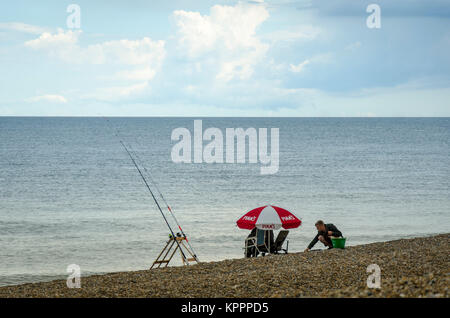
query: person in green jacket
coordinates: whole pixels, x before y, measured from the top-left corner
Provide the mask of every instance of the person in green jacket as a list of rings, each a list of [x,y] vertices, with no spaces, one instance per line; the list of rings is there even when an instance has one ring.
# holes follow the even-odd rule
[[[336,226],[330,223],[329,224],[325,224],[322,220],[320,220],[315,223],[318,232],[317,234],[305,250],[305,252],[311,250],[312,247],[319,241],[323,243],[329,249],[333,248],[331,237],[342,237],[342,233],[338,230]]]

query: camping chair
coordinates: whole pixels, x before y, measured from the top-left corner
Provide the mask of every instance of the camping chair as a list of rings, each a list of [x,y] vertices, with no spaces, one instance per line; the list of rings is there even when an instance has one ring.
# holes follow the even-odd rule
[[[259,230],[258,228],[256,238],[256,242],[255,247],[256,245],[256,250],[264,256],[265,256],[266,253],[270,253],[272,245],[274,245],[270,243],[273,242],[273,232],[269,230]]]
[[[270,246],[266,243],[270,242],[270,231],[263,230],[257,229],[256,232],[255,236],[249,237],[246,239],[245,244],[245,257],[256,257],[261,252],[263,256],[267,253],[270,253]]]
[[[288,230],[281,230],[278,234],[276,239],[271,249],[271,253],[276,254],[277,254],[281,251],[283,251],[286,255],[288,252],[288,247],[289,241],[286,241],[286,248],[284,249],[282,248],[283,244],[284,243],[289,232]]]
[[[271,253],[274,247],[273,236],[273,232],[269,230],[264,230],[256,229],[256,236],[248,237],[245,242],[245,257],[256,257],[260,252],[264,257],[266,253]]]

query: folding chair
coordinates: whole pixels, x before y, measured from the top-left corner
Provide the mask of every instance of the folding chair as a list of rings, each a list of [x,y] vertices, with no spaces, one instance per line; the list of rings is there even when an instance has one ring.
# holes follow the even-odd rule
[[[288,230],[281,230],[278,234],[276,239],[272,247],[271,252],[271,253],[276,254],[277,254],[282,251],[286,254],[288,253],[288,247],[289,241],[286,241],[286,247],[284,250],[282,247],[284,243],[289,232]]]
[[[262,254],[264,257],[266,253],[270,253],[273,243],[273,232],[269,230],[262,230],[258,229],[257,231],[256,240],[256,248],[258,252]]]
[[[256,236],[248,237],[245,242],[246,243],[245,248],[245,257],[256,257],[260,252],[264,257],[266,253],[271,253],[271,249],[273,248],[273,232],[269,230],[264,230],[256,229]]]

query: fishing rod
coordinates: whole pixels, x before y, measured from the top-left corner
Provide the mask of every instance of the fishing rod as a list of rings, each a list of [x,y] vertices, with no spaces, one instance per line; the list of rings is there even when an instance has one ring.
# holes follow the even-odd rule
[[[183,258],[183,262],[187,264],[187,259],[178,241],[174,232],[162,210],[161,207],[152,190],[141,170],[138,165],[135,159],[130,152],[123,141],[121,139],[117,132],[116,131],[115,135],[118,139],[120,143],[123,147],[130,158],[135,167],[139,173],[139,174],[144,182],[158,208],[166,224],[170,231],[173,238],[177,244],[178,247],[181,253]],[[108,123],[109,123],[108,119],[105,118]]]
[[[181,233],[186,240],[186,241],[193,253],[194,258],[198,259],[194,249],[190,243],[188,239],[176,217],[174,212],[163,195],[158,186],[156,182],[153,178],[151,173],[146,169],[145,165],[142,164],[142,161],[136,151],[130,146],[131,151],[132,151],[135,156],[141,163],[141,165],[158,193],[162,200],[166,206],[167,209],[170,213],[178,227]],[[136,141],[138,144],[137,140]]]
[[[153,178],[151,173],[147,169],[145,165],[139,155],[137,151],[133,149],[133,148],[130,142],[128,145],[130,151],[134,156],[136,160],[143,169],[146,175],[150,180],[152,184],[165,204],[167,209],[174,220],[183,237],[184,237],[187,243],[193,254],[193,257],[198,261],[199,261],[194,249],[176,217],[174,212],[163,195],[159,188],[157,182]],[[118,128],[116,128],[116,135],[120,140],[120,132]],[[137,138],[138,137],[134,137],[135,143],[139,146],[140,144]]]

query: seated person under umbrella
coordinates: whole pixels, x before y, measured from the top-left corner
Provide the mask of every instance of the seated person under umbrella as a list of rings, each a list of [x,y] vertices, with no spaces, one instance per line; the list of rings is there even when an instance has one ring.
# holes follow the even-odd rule
[[[333,248],[331,237],[342,237],[342,233],[337,228],[337,227],[330,223],[329,224],[325,224],[322,220],[320,220],[315,223],[315,225],[318,231],[317,235],[313,239],[305,250],[305,252],[310,250],[318,241],[320,241],[329,249]]]

